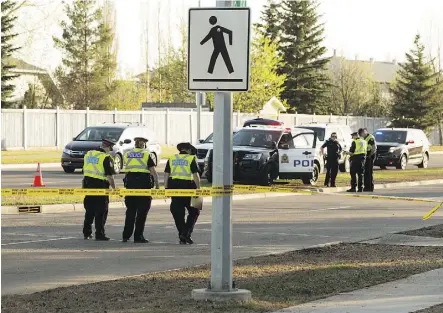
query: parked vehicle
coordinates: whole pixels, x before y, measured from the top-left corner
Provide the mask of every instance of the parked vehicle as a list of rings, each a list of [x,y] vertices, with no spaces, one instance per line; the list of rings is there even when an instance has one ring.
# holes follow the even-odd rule
[[[329,139],[332,132],[337,133],[337,139],[342,147],[343,151],[340,157],[339,162],[339,168],[341,172],[350,172],[350,162],[349,155],[345,153],[351,147],[352,141],[351,135],[352,131],[348,125],[331,123],[323,124],[311,123],[309,124],[297,125],[297,127],[313,130],[317,133],[317,146],[321,147],[325,141]]]
[[[65,147],[62,154],[61,161],[62,167],[66,173],[72,173],[77,169],[82,169],[84,156],[88,151],[100,148],[102,138],[117,142],[111,154],[114,160],[114,168],[116,173],[119,173],[123,167],[123,157],[124,153],[134,148],[134,137],[144,137],[148,139],[147,148],[155,162],[160,159],[161,153],[161,146],[157,140],[155,133],[145,125],[122,123],[113,123],[87,127],[69,143]]]
[[[197,150],[196,157],[197,155],[197,162],[199,167],[200,175],[202,175],[204,171],[204,165],[205,157],[206,157],[209,150],[213,148],[213,133],[212,133],[205,139],[201,139],[199,144],[194,146]],[[236,128],[235,130],[234,128],[233,135],[237,133],[240,128]]]
[[[271,185],[276,178],[287,179],[301,179],[305,185],[314,185],[317,183],[320,171],[323,170],[324,164],[323,159],[318,152],[316,134],[314,131],[300,128],[287,128],[279,126],[257,125],[258,126],[245,127],[238,131],[233,140],[233,180],[237,182],[250,182],[254,184]],[[209,150],[205,163],[205,173],[209,182],[212,182],[213,150]]]
[[[421,129],[402,128],[384,128],[375,130],[374,134],[377,146],[376,160],[373,164],[385,170],[387,166],[394,166],[398,169],[404,170],[408,164],[416,165],[420,168],[427,168],[430,154],[429,153],[429,148],[430,144],[426,135]]]

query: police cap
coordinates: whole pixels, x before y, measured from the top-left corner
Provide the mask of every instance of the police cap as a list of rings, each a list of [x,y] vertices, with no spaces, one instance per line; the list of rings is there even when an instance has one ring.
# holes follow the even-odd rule
[[[359,136],[358,132],[354,132],[350,135],[353,136]]]
[[[141,141],[147,143],[149,140],[147,138],[141,137],[136,137],[135,136],[134,141]]]
[[[177,145],[177,150],[182,151],[187,150],[191,150],[191,153],[195,153],[197,149],[190,143],[188,142],[182,142]]]
[[[116,143],[110,140],[103,138],[102,141],[102,146],[107,147],[113,147]]]

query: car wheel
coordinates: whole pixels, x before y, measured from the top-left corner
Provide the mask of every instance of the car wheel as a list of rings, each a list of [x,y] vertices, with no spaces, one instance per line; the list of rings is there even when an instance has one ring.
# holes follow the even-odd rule
[[[380,166],[380,169],[385,170],[387,169],[387,167],[383,165],[384,166]]]
[[[314,168],[312,174],[312,176],[307,176],[303,178],[302,177],[302,182],[306,185],[308,185],[315,186],[317,183],[319,179],[320,169],[319,171],[319,167],[316,163],[314,166]]]
[[[154,162],[157,167],[157,157],[155,153],[150,153],[151,158]]]
[[[349,173],[350,171],[350,161],[349,157],[346,157],[343,163],[339,165],[340,172],[342,172]]]
[[[407,158],[405,154],[404,153],[401,157],[400,161],[399,162],[396,166],[397,169],[405,170],[407,165]]]
[[[272,185],[274,181],[273,176],[272,166],[271,165],[267,165],[264,169],[261,176],[261,180],[260,185],[264,186],[268,186]]]
[[[116,154],[114,157],[114,170],[115,174],[119,174],[121,170],[122,166],[122,158],[120,154]]]
[[[420,168],[427,168],[428,166],[429,157],[427,153],[424,153],[422,163],[421,163],[417,166]]]
[[[64,172],[67,173],[74,173],[75,169],[76,168],[68,167],[63,167]]]

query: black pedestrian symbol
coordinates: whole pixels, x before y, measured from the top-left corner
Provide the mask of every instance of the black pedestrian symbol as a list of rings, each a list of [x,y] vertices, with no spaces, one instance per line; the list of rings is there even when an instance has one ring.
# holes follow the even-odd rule
[[[230,74],[234,72],[230,57],[226,45],[224,36],[225,32],[229,37],[229,45],[233,45],[232,44],[233,31],[218,25],[214,25],[217,23],[217,19],[214,15],[209,18],[209,23],[216,26],[213,26],[207,35],[200,43],[200,45],[204,45],[208,40],[212,39],[214,47],[214,50],[211,57],[208,69],[208,73],[212,74],[218,57],[221,53],[225,64]]]

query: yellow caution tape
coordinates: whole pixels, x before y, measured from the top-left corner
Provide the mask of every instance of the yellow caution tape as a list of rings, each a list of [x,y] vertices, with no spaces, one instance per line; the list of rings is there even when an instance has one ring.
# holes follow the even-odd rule
[[[363,198],[373,199],[390,200],[406,201],[417,202],[424,202],[433,203],[440,202],[435,200],[429,199],[424,199],[408,197],[402,197],[388,196],[372,195],[358,194],[349,193],[345,194],[334,194],[337,195],[352,197]]]
[[[1,193],[3,197],[22,196],[80,196],[98,196],[102,195],[115,196],[139,196],[166,197],[215,196],[225,196],[240,193],[264,193],[268,192],[312,194],[312,192],[292,187],[270,187],[260,186],[241,185],[237,186],[215,186],[210,188],[192,189],[127,189],[123,188],[114,190],[112,189],[94,189],[72,188],[38,188],[16,189],[2,189]]]
[[[423,220],[427,220],[428,219],[441,207],[442,207],[443,203],[440,203],[435,206],[427,213],[423,216]]]

